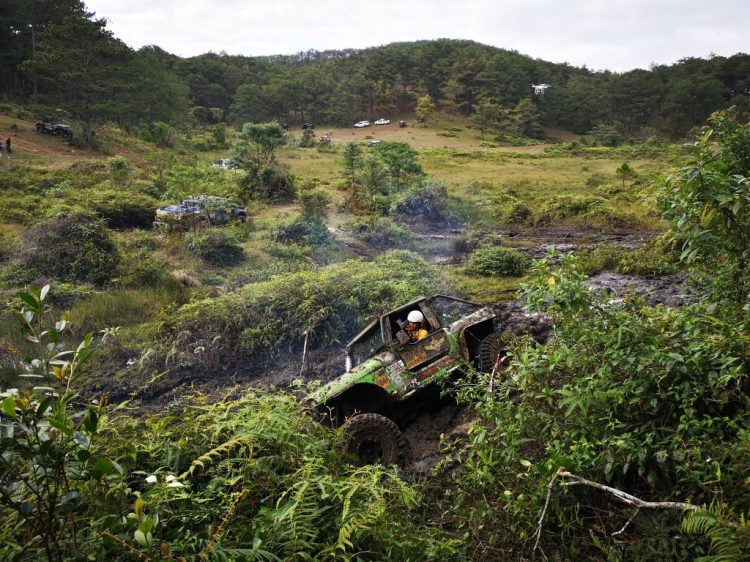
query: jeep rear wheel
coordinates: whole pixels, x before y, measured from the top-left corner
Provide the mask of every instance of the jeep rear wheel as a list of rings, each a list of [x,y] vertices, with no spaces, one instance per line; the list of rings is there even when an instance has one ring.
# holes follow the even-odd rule
[[[345,435],[341,447],[343,453],[347,455],[352,463],[359,466],[374,464],[388,465],[395,464],[400,464],[407,460],[409,452],[408,443],[396,424],[391,420],[382,415],[371,413],[367,413],[354,416],[347,421],[342,428]]]
[[[491,372],[495,368],[499,361],[507,355],[507,343],[504,333],[498,333],[496,332],[489,335],[482,340],[480,344],[479,365],[480,371],[487,373]]]
[[[44,126],[40,124],[36,126],[36,131],[39,133],[43,133],[44,131]]]

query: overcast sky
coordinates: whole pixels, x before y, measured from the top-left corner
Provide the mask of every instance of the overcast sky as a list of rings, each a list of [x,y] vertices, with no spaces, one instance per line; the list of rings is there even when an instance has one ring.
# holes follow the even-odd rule
[[[109,28],[124,42],[136,49],[146,45],[156,45],[183,58],[211,51],[250,56],[293,53],[310,49],[318,50],[373,47],[399,41],[445,38],[472,40],[554,62],[564,62],[597,70],[607,69],[620,72],[657,64],[670,64],[687,57],[708,57],[712,54],[728,56],[740,52],[750,52],[750,0],[330,0],[88,0],[84,0],[90,11],[109,20]]]

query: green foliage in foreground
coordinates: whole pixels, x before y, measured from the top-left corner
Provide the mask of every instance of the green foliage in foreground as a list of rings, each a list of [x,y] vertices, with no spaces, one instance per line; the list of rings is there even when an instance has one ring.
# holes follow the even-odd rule
[[[701,304],[678,310],[648,307],[642,300],[627,299],[619,305],[586,289],[575,262],[565,261],[560,269],[552,268],[550,259],[537,263],[535,281],[527,286],[525,296],[532,310],[542,309],[553,316],[556,337],[544,347],[517,341],[511,346],[515,356],[501,383],[480,375],[473,385],[464,380],[458,391],[459,399],[476,408],[478,422],[469,432],[471,446],[453,453],[463,469],[460,475],[447,469],[440,484],[432,485],[451,492],[435,492],[442,519],[456,521],[471,535],[472,549],[492,559],[532,550],[539,519],[547,494],[547,485],[560,467],[651,501],[689,501],[699,505],[714,503],[725,518],[724,533],[742,528],[741,514],[749,512],[746,477],[750,468],[750,421],[746,415],[750,361],[747,334],[736,327],[747,325],[747,312],[740,318],[709,315]],[[680,512],[641,510],[626,533],[614,537],[635,511],[601,492],[578,486],[571,488],[555,486],[542,533],[541,547],[549,557],[597,560],[624,559],[691,559],[707,552],[708,542],[679,534]],[[747,554],[750,548],[746,538],[741,551]]]
[[[29,339],[37,342],[37,356],[26,360],[46,385],[22,395],[12,391],[3,394],[0,424],[0,557],[9,560],[156,560],[235,560],[239,561],[320,560],[361,560],[357,553],[368,552],[389,560],[415,560],[425,555],[433,559],[456,559],[460,544],[437,529],[417,529],[409,518],[419,502],[419,494],[392,471],[380,467],[352,468],[334,450],[335,435],[313,420],[292,396],[280,394],[248,394],[237,400],[208,404],[199,395],[177,415],[157,415],[144,422],[109,411],[104,400],[87,405],[74,386],[90,353],[91,335],[74,351],[61,351],[62,320],[49,330],[42,321],[47,287],[20,295],[26,307],[18,313]]]
[[[750,291],[750,179],[750,124],[737,124],[735,111],[716,113],[710,120],[711,125],[693,145],[693,159],[687,166],[665,180],[666,186],[660,204],[675,233],[677,240],[684,241],[683,258],[702,274],[704,285],[735,302],[746,302]]]
[[[171,323],[165,323],[162,329],[174,360],[204,361],[210,363],[221,357],[223,361],[250,355],[263,349],[276,349],[301,344],[306,330],[312,345],[324,345],[353,335],[363,323],[395,306],[438,291],[443,286],[436,269],[414,254],[406,251],[390,251],[369,262],[351,260],[317,269],[277,277],[267,282],[247,285],[232,293],[191,304],[182,308]]]

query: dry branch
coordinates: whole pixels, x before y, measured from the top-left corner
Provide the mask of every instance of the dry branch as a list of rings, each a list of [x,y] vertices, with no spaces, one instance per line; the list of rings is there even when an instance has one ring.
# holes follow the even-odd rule
[[[573,481],[560,482],[559,486],[585,485],[611,494],[618,500],[636,508],[636,510],[625,525],[613,535],[618,535],[624,532],[627,527],[637,515],[641,509],[665,509],[688,510],[694,511],[700,509],[698,506],[681,502],[652,502],[644,500],[615,488],[591,481],[566,471],[561,467],[552,478],[547,486],[548,490],[547,497],[538,524],[535,544],[532,551],[533,556],[539,546],[544,521],[555,482],[560,478],[566,478]],[[542,556],[546,561],[546,555],[540,550]]]

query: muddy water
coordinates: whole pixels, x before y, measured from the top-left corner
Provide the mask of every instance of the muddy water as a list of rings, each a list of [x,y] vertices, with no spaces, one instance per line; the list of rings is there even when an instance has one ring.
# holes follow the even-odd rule
[[[632,231],[602,232],[594,230],[577,230],[558,228],[547,228],[545,229],[508,230],[492,232],[502,237],[506,245],[523,253],[530,259],[540,259],[546,256],[549,251],[553,249],[565,254],[588,249],[593,249],[601,245],[611,245],[621,248],[635,248],[641,246],[656,233]],[[461,234],[454,231],[442,234],[416,235],[418,239],[429,243],[421,253],[428,262],[436,265],[463,264],[468,258],[468,254],[455,252],[452,248],[454,240]]]

